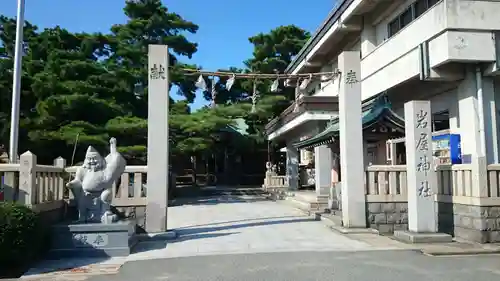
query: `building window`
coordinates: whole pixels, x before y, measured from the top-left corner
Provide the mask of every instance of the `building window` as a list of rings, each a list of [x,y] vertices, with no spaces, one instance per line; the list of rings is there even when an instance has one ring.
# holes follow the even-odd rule
[[[389,37],[391,37],[395,34],[400,30],[399,17],[389,23]]]
[[[429,4],[428,1],[419,0],[415,2],[414,7],[415,13],[415,17],[417,17],[421,15],[427,10],[429,6],[427,5]]]
[[[440,0],[428,0],[429,6],[430,7],[438,3]],[[426,0],[422,0],[424,1]]]
[[[396,34],[400,30],[409,24],[418,17],[434,5],[438,3],[441,0],[417,0],[408,7],[405,11],[400,14],[392,21],[388,25],[388,34],[389,38]]]
[[[400,18],[400,24],[401,28],[404,28],[406,26],[413,20],[412,11],[411,7],[406,10],[406,11],[401,14],[399,18]]]
[[[447,110],[436,113],[435,112],[432,116],[432,131],[437,131],[446,130],[450,129],[449,118],[449,112],[450,111]]]

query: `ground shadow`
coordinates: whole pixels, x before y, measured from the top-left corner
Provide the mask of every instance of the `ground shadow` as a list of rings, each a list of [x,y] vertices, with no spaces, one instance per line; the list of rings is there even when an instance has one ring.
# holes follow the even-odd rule
[[[306,217],[308,218],[303,218],[284,220],[279,220],[255,222],[238,224],[234,224],[222,226],[204,227],[187,228],[181,229],[176,230],[177,234],[181,237],[185,235],[190,235],[203,233],[220,231],[251,227],[273,225],[284,224],[304,222],[315,222],[317,221],[313,218]]]
[[[455,217],[457,216],[452,203],[437,202],[438,214],[438,231],[442,233],[446,233],[455,236]]]
[[[213,205],[223,203],[225,204],[230,203],[242,203],[266,201],[270,200],[266,196],[265,192],[259,188],[243,187],[236,187],[232,188],[224,187],[207,186],[205,187],[191,187],[177,188],[175,198],[169,202],[169,206],[172,207],[184,205]]]
[[[0,279],[7,278],[19,278],[22,276],[31,276],[41,274],[46,274],[58,271],[75,271],[95,263],[103,262],[112,258],[102,249],[97,248],[93,245],[83,240],[78,240],[78,247],[82,249],[92,249],[95,254],[91,257],[71,256],[60,255],[55,256],[51,254],[52,244],[52,226],[58,222],[65,225],[65,215],[72,219],[71,213],[66,213],[67,209],[63,208],[59,208],[50,211],[40,212],[39,217],[42,224],[46,226],[38,235],[44,236],[43,243],[43,251],[33,259],[27,259],[23,264],[15,265],[17,264],[8,265],[6,270],[0,266]],[[13,200],[20,204],[26,204],[27,193],[23,190],[16,189],[7,191],[8,197],[12,196]]]
[[[204,233],[198,234],[196,233],[192,234],[188,234],[182,235],[177,238],[173,240],[156,240],[144,241],[140,242],[132,249],[131,254],[145,252],[155,250],[165,249],[168,244],[173,244],[186,241],[193,240],[212,238],[226,236],[234,234],[238,234],[240,232],[231,232],[227,233]]]
[[[91,270],[85,267],[93,264],[105,262],[111,258],[103,249],[100,249],[85,241],[79,240],[78,243],[79,248],[85,248],[92,249],[93,253],[90,257],[68,255],[68,256],[60,255],[54,256],[49,252],[45,259],[36,262],[30,269],[25,272],[23,276],[28,277],[35,275],[52,273],[55,272],[65,272],[63,271],[83,273]]]
[[[188,198],[176,199],[169,203],[169,207],[173,207],[187,205],[210,205],[225,204],[244,203],[259,202],[270,201],[266,198],[254,198],[231,196],[229,197],[220,197]]]
[[[250,219],[246,219],[230,221],[217,222],[205,224],[194,225],[176,228],[176,230],[178,230],[196,227],[200,226],[221,225],[219,224],[237,223],[243,222],[256,221],[267,220],[278,219],[295,218],[298,216],[294,215],[292,216],[288,216],[270,217],[256,218]]]

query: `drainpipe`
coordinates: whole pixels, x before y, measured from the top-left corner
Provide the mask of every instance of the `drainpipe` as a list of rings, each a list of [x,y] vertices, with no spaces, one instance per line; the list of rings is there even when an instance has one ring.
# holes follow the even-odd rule
[[[486,155],[486,145],[485,134],[484,113],[483,104],[484,106],[483,96],[483,92],[482,73],[481,68],[480,66],[476,66],[476,78],[477,100],[477,111],[479,123],[479,127],[480,145],[480,150],[476,153],[478,153],[478,157],[485,157]]]

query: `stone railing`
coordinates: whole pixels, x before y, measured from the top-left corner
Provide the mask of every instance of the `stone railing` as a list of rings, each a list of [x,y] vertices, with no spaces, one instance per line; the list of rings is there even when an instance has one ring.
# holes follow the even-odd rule
[[[407,210],[408,191],[407,184],[407,174],[406,165],[373,165],[366,168],[365,184],[366,202],[368,216],[367,218],[370,228],[376,229],[382,233],[390,233],[395,230],[406,229],[408,221]]]
[[[500,205],[500,164],[490,164],[487,169],[488,171],[488,197],[492,199],[489,199],[497,204],[494,205]],[[489,204],[492,205],[494,204]]]
[[[267,172],[264,180],[264,184],[262,186],[264,190],[269,191],[278,190],[278,189],[282,190],[286,190],[289,186],[288,181],[288,177],[286,176],[282,176]]]
[[[35,210],[40,212],[49,211],[63,207],[64,203],[64,184],[66,174],[64,170],[64,166],[65,160],[61,158],[56,159],[53,165],[41,165],[37,164],[37,159],[35,155],[28,151],[20,156],[20,164],[0,164],[0,176],[2,176],[1,190],[4,201],[14,201],[21,202],[32,207]]]
[[[437,179],[437,188],[438,186],[437,194],[447,196],[454,196],[469,197],[473,196],[472,171],[472,165],[468,164],[456,164],[452,165],[440,165],[436,167]]]
[[[403,202],[407,201],[407,174],[405,165],[373,165],[367,167],[366,171],[365,186],[366,198],[367,202]]]
[[[147,194],[146,182],[147,174],[147,166],[126,166],[125,170],[118,182],[115,182],[113,186],[113,192],[112,205],[119,208],[124,207],[146,206],[147,200],[146,196]],[[74,166],[65,168],[65,170],[72,178],[78,167]]]
[[[482,173],[487,179],[487,190],[483,193],[487,196],[481,196],[479,191],[474,190],[472,166],[471,164],[456,164],[454,165],[441,165],[437,166],[437,182],[438,190],[436,198],[436,201],[447,203],[454,203],[466,205],[487,206],[500,206],[500,195],[499,191],[500,175],[500,164],[494,164],[488,165],[486,173]]]
[[[2,201],[18,201],[30,206],[37,211],[47,211],[58,208],[63,206],[65,199],[72,199],[72,193],[67,191],[65,185],[74,174],[78,167],[65,167],[66,161],[62,158],[58,158],[54,161],[54,165],[43,165],[37,164],[36,156],[29,151],[20,156],[20,164],[0,164],[0,192]],[[114,184],[112,204],[117,207],[125,207],[146,206],[146,198],[147,192],[146,188],[147,166],[127,166],[119,181]]]
[[[0,164],[0,201],[15,201],[18,192],[19,184],[19,164]]]
[[[197,174],[189,173],[182,175],[176,175],[177,185],[192,185],[196,184],[203,185],[215,185],[217,182],[217,176],[213,174],[210,173],[206,174]]]

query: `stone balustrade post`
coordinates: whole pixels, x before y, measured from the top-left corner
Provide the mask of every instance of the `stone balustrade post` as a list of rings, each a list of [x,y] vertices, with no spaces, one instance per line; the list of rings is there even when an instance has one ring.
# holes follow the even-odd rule
[[[66,173],[59,173],[57,177],[57,187],[55,196],[55,200],[60,200],[64,199],[64,192],[65,188],[64,175]],[[54,166],[63,169],[63,172],[67,164],[66,159],[62,158],[63,157],[59,157],[55,159],[54,160]],[[70,191],[70,197],[72,200],[73,195]]]
[[[20,156],[19,182],[19,194],[18,198],[19,202],[29,206],[36,204],[37,193],[36,176],[36,172],[37,158],[34,154],[29,151],[27,151]]]

